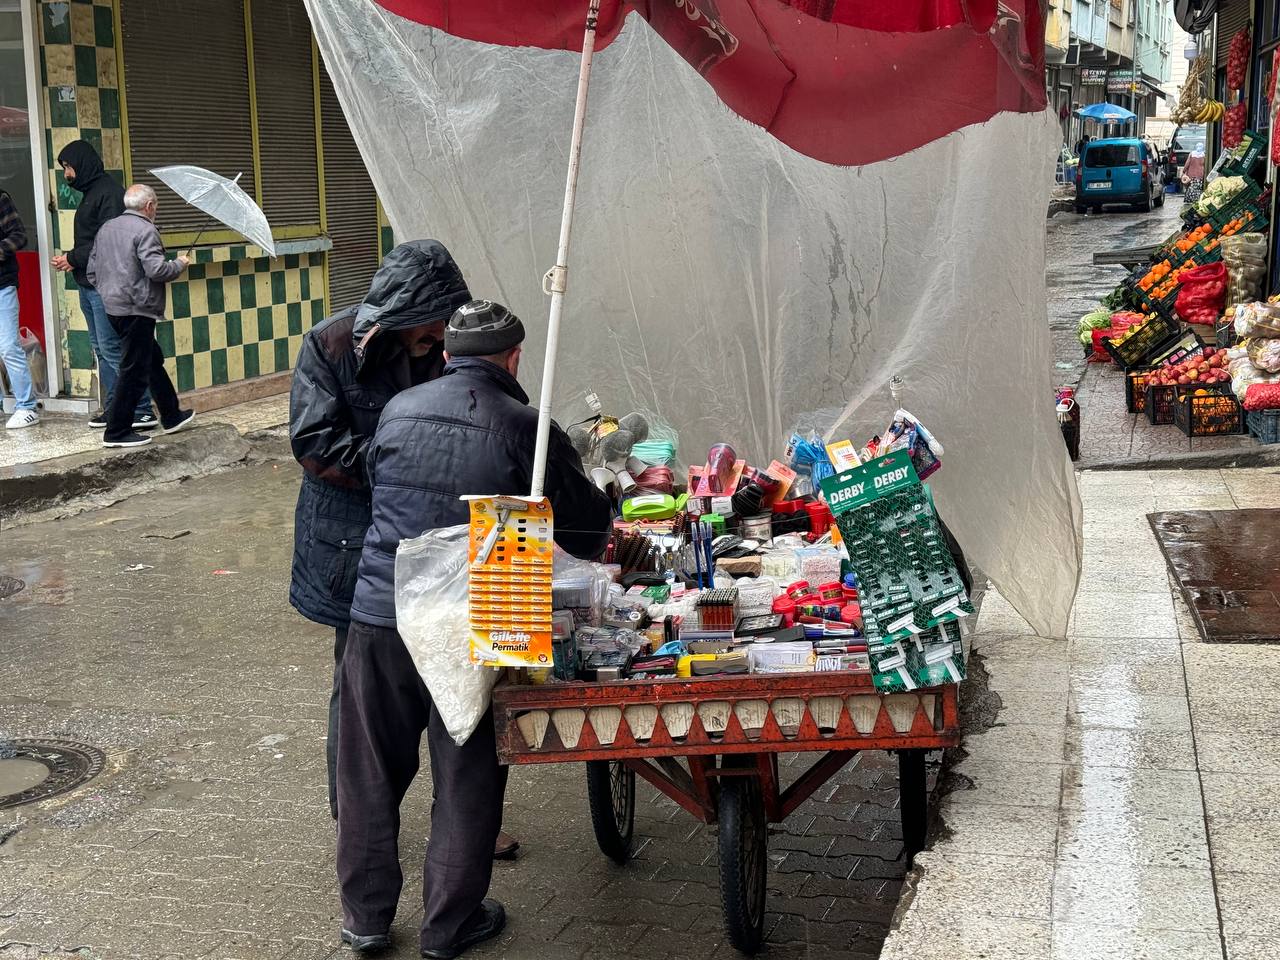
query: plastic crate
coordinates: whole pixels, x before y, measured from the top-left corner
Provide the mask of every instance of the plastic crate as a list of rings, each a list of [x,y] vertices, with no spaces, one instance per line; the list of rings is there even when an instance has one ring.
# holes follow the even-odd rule
[[[1173,408],[1178,385],[1147,385],[1146,390],[1145,413],[1150,424],[1155,425],[1173,424],[1174,420]]]
[[[1199,386],[1178,386],[1173,406],[1174,424],[1188,437],[1216,436],[1238,434],[1244,431],[1244,411],[1227,383]]]
[[[1269,444],[1280,443],[1280,410],[1272,409],[1270,410],[1246,411],[1246,420],[1248,431],[1252,436],[1261,442]]]
[[[1152,372],[1159,369],[1159,365],[1145,365],[1128,369],[1125,374],[1125,389],[1126,409],[1131,413],[1141,413],[1145,410],[1147,387],[1146,381]]]
[[[1203,353],[1205,344],[1201,337],[1193,331],[1188,331],[1182,335],[1167,348],[1158,350],[1151,358],[1150,365],[1172,365],[1180,362],[1195,353]]]
[[[1170,315],[1158,312],[1149,318],[1136,332],[1122,342],[1117,343],[1105,338],[1100,342],[1116,363],[1127,369],[1141,364],[1161,346],[1180,334],[1180,326],[1177,320]]]
[[[1224,205],[1204,215],[1204,220],[1214,226],[1215,230],[1236,217],[1243,211],[1251,208],[1256,215],[1261,213],[1265,218],[1265,214],[1257,201],[1263,192],[1263,187],[1249,177],[1244,176],[1245,186]]]
[[[1243,134],[1240,144],[1230,150],[1219,167],[1220,173],[1226,176],[1249,176],[1257,160],[1265,152],[1268,142],[1266,137],[1254,131],[1246,130]]]

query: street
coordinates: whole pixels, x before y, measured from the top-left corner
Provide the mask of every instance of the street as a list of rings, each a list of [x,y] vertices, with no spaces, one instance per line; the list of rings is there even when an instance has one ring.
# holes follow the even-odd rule
[[[24,957],[18,943],[54,953],[86,948],[93,957],[317,958],[343,955],[334,867],[334,832],[325,797],[324,742],[333,634],[304,620],[287,605],[292,516],[300,471],[291,461],[234,470],[68,519],[6,530],[2,572],[23,579],[27,587],[0,607],[6,656],[0,663],[0,741],[60,737],[95,746],[106,755],[105,770],[84,789],[41,805],[0,811],[0,958]],[[513,768],[504,827],[523,843],[519,861],[496,865],[493,891],[512,916],[507,933],[474,956],[512,958],[642,957],[705,958],[738,956],[723,940],[714,832],[642,784],[637,815],[638,857],[624,869],[613,866],[594,847],[581,764]],[[871,753],[845,769],[770,837],[769,956],[860,960],[878,955],[906,869],[896,808],[896,762]],[[424,766],[404,805],[401,856],[406,883],[395,927],[399,957],[415,956],[421,905],[421,855],[429,827],[430,778]]]

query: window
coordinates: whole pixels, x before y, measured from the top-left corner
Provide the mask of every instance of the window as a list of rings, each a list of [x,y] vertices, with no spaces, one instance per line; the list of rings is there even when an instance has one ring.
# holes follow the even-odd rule
[[[1090,145],[1086,153],[1084,163],[1086,168],[1095,169],[1122,166],[1133,166],[1139,164],[1138,151],[1138,144],[1114,144]]]
[[[194,164],[231,178],[240,175],[240,186],[253,197],[256,190],[243,0],[204,0],[200,3],[176,3],[171,0],[120,0],[129,150],[132,179],[155,186],[161,198],[158,222],[163,231],[200,231],[209,223],[206,215],[179,200],[148,173],[151,168],[174,164]]]

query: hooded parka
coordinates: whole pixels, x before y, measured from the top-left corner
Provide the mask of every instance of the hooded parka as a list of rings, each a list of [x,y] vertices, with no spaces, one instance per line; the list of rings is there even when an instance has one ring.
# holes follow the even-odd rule
[[[385,405],[399,392],[438,377],[444,369],[443,346],[438,343],[426,357],[412,359],[392,331],[445,320],[471,297],[462,273],[444,245],[433,239],[400,244],[385,257],[362,304],[339,312],[312,329],[304,338],[295,367],[290,399],[290,437],[293,454],[305,471],[295,513],[295,536],[290,603],[309,620],[339,628],[347,626],[363,540],[371,519],[370,494],[365,471],[365,454]]]
[[[86,273],[90,256],[99,229],[108,221],[124,213],[124,189],[104,168],[102,160],[92,145],[82,139],[69,143],[59,154],[56,162],[68,164],[75,172],[74,178],[67,181],[67,185],[83,194],[74,216],[73,247],[65,252],[76,283],[81,288],[92,289]]]

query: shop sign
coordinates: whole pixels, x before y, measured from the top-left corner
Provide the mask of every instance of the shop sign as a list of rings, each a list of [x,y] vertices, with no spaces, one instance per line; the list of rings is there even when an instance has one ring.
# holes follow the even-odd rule
[[[1105,68],[1080,68],[1079,73],[1081,86],[1100,86],[1106,84],[1108,70]]]
[[[1135,84],[1131,75],[1124,74],[1120,75],[1113,75],[1107,78],[1107,91],[1110,93],[1130,93],[1135,91],[1137,85]]]

